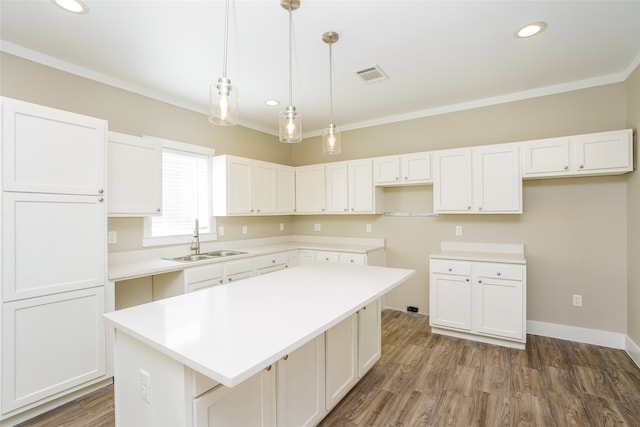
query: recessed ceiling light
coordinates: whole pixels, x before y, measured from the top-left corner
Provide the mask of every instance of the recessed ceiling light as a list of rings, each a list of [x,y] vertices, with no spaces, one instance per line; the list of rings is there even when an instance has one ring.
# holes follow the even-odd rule
[[[546,28],[546,24],[543,22],[533,22],[535,23],[530,23],[524,26],[517,31],[515,35],[518,38],[526,38],[531,37],[540,33]]]
[[[265,101],[265,104],[269,106],[276,106],[280,104],[281,103],[277,100],[273,99],[269,99]]]
[[[86,14],[89,10],[86,4],[79,0],[51,0],[54,4],[67,11],[77,14]]]

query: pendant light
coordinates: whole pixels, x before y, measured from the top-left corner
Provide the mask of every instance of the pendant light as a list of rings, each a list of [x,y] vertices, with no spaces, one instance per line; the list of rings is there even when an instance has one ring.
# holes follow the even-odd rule
[[[217,84],[210,84],[209,101],[209,121],[217,125],[226,126],[232,126],[237,124],[238,116],[238,89],[231,84],[231,80],[227,76],[227,60],[228,38],[229,12],[229,6],[230,0],[226,0],[225,15],[224,51],[223,66],[223,75],[218,79]]]
[[[300,0],[281,0],[280,4],[284,9],[288,10],[289,16],[289,104],[284,111],[280,113],[279,120],[279,141],[286,143],[299,143],[302,139],[302,131],[301,116],[296,112],[296,108],[292,104],[292,11],[298,9],[300,5]]]
[[[322,131],[322,142],[323,154],[339,154],[341,151],[341,140],[340,131],[336,129],[333,116],[333,95],[332,72],[332,44],[337,42],[339,39],[339,34],[335,32],[325,32],[322,36],[322,40],[329,45],[329,77],[330,99],[330,126]]]

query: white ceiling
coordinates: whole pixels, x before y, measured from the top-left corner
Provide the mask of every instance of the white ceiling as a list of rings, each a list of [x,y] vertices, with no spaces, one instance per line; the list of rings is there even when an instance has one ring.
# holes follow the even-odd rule
[[[333,46],[334,112],[336,127],[344,130],[621,81],[640,63],[640,0],[572,1],[454,1],[392,1],[301,0],[301,7],[293,13],[294,40],[293,104],[302,115],[305,137],[316,135],[329,124],[329,48],[320,38],[325,31],[338,31],[341,39]],[[84,16],[64,12],[49,0],[0,0],[0,47],[4,51],[206,114],[209,85],[222,75],[224,0],[85,0],[91,11]],[[277,0],[231,0],[228,76],[240,91],[240,124],[277,135],[277,115],[288,103],[288,14]],[[378,63],[391,79],[373,84],[364,84],[355,72]],[[517,40],[513,35],[521,25],[534,21],[546,21],[548,29],[535,38]],[[263,102],[271,97],[282,101],[279,107],[268,107]]]

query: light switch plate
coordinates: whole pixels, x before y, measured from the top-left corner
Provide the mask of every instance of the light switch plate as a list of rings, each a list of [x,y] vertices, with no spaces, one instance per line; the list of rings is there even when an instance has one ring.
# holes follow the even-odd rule
[[[321,224],[317,223],[315,223],[314,226],[314,231],[318,232],[321,231]]]
[[[455,235],[458,236],[462,236],[463,232],[462,227],[463,226],[459,225],[455,227]]]
[[[108,234],[108,243],[111,244],[117,243],[117,231],[109,231]]]

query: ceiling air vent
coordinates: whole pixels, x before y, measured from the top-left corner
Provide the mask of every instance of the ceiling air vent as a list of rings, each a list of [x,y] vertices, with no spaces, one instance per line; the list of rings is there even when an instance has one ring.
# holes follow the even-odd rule
[[[357,71],[356,74],[362,78],[364,82],[368,84],[386,80],[389,78],[380,67],[377,63],[376,65]]]

